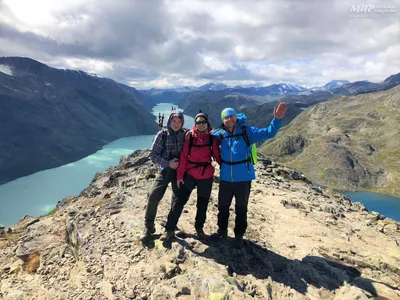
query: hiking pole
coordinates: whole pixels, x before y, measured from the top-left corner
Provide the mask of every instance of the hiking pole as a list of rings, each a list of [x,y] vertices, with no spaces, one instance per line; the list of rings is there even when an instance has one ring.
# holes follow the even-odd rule
[[[158,118],[158,131],[162,130],[163,121],[162,123],[161,119],[162,121],[161,113],[159,113]]]
[[[164,114],[161,115],[161,113],[159,113],[158,120],[158,131],[161,131],[163,128],[164,118]]]

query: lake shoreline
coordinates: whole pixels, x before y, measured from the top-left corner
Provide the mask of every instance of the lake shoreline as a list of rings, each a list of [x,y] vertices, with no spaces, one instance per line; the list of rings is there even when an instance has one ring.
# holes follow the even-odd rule
[[[126,137],[118,139],[105,145],[98,151],[80,160],[69,163],[56,168],[43,170],[31,175],[25,176],[8,183],[0,185],[0,206],[5,209],[0,210],[0,224],[9,225],[14,224],[25,215],[36,216],[43,216],[49,213],[59,202],[68,197],[79,194],[86,189],[97,173],[105,172],[109,168],[118,164],[121,157],[125,157],[137,150],[150,148],[152,142],[156,133],[155,131],[154,135],[142,135]],[[159,111],[165,115],[169,114],[173,105],[169,103],[159,104],[153,109],[156,121]],[[190,127],[194,121],[193,117],[185,115],[185,127]],[[399,199],[396,198],[392,205],[392,210],[395,211],[400,203]],[[386,214],[379,210],[373,209],[384,215]],[[375,194],[371,193],[371,198],[375,198]],[[400,216],[392,219],[400,220]],[[164,118],[164,126],[167,122]],[[352,202],[358,202],[351,198]],[[362,191],[355,193],[365,193]],[[400,213],[400,206],[398,210]]]
[[[43,216],[53,210],[57,203],[68,197],[80,194],[91,182],[98,172],[103,172],[119,163],[121,157],[130,155],[134,151],[142,149],[149,149],[157,132],[157,129],[154,134],[148,135],[139,135],[120,138],[102,146],[99,150],[85,157],[54,168],[46,169],[19,178],[1,185],[0,186],[0,223],[8,226],[14,224],[26,215],[33,216]],[[167,116],[171,112],[172,104],[168,103],[161,103],[153,108],[154,122],[156,123],[159,112]],[[185,124],[190,127],[195,123],[192,117],[185,115]],[[164,127],[167,122],[164,118]],[[177,109],[181,110],[178,106]]]

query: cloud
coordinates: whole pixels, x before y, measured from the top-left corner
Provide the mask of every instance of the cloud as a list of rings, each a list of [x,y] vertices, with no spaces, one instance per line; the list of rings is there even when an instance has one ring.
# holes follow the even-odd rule
[[[0,5],[0,55],[28,56],[53,66],[65,68],[77,68],[132,84],[139,88],[156,86],[199,85],[211,81],[220,81],[229,85],[240,84],[250,84],[265,85],[280,82],[285,82],[313,86],[323,84],[332,79],[337,79],[382,81],[385,77],[399,72],[400,46],[399,0],[378,1],[372,0],[369,4],[395,7],[396,12],[380,13],[351,13],[351,6],[360,4],[352,0],[319,1],[313,0],[301,1],[291,0],[243,1],[237,0],[231,1],[169,0],[139,1],[123,0],[116,2],[109,0],[98,1],[90,0],[53,1],[44,0],[34,4],[27,0],[1,0]]]

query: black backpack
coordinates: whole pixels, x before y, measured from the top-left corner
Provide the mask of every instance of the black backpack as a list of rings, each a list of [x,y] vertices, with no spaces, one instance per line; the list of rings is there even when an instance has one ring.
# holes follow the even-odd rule
[[[225,137],[224,135],[226,130],[222,128],[220,132],[221,143],[222,145],[222,140],[225,138],[231,138],[239,136],[243,136],[243,138],[245,141],[248,147],[252,146],[249,157],[248,159],[236,162],[230,162],[222,160],[222,163],[233,165],[237,164],[250,162],[254,165],[257,161],[257,154],[256,145],[254,144],[250,144],[250,141],[247,134],[247,126],[242,126],[242,131],[240,134],[236,134]]]
[[[209,147],[210,149],[210,153],[212,157],[213,155],[213,146],[214,136],[210,134],[209,137],[209,143],[200,145],[194,145],[193,142],[193,136],[194,135],[190,134],[189,142],[189,146],[188,157],[190,157],[190,155],[192,147]]]
[[[188,161],[190,163],[196,165],[186,170],[185,173],[186,173],[191,169],[198,167],[203,167],[202,175],[204,175],[205,169],[206,171],[207,166],[211,165],[211,163],[209,162],[194,162],[190,160],[190,155],[192,147],[199,147],[197,148],[205,147],[209,147],[211,157],[213,157],[213,148],[214,136],[210,134],[209,137],[209,142],[205,144],[199,145],[197,145],[193,144],[193,136],[194,135],[190,134],[189,141]]]

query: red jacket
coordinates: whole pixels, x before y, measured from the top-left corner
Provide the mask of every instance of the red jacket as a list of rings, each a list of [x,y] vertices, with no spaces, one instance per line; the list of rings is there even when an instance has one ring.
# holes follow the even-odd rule
[[[213,138],[213,144],[212,149],[213,155],[217,163],[220,164],[221,162],[221,157],[218,139],[216,137],[212,137],[209,133],[202,133],[198,132],[197,128],[193,126],[193,134],[192,139],[193,145],[208,145],[203,147],[196,147],[192,146],[190,154],[190,157],[188,157],[189,151],[189,140],[185,140],[180,156],[179,166],[177,170],[177,180],[183,180],[186,171],[190,175],[196,179],[205,179],[213,177],[214,173],[214,167],[210,164],[205,167],[197,165],[189,162],[212,162],[211,155],[211,151],[209,146],[209,138]]]

